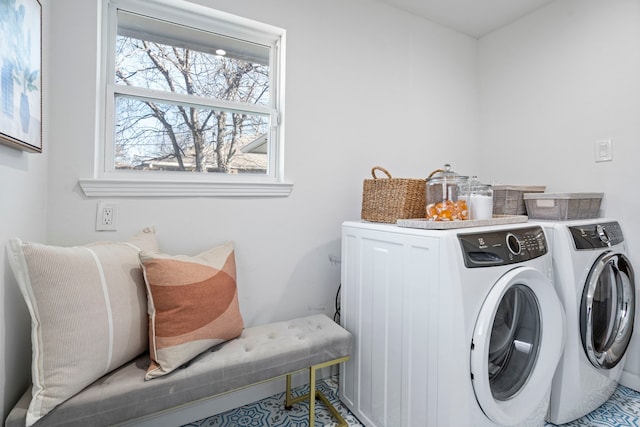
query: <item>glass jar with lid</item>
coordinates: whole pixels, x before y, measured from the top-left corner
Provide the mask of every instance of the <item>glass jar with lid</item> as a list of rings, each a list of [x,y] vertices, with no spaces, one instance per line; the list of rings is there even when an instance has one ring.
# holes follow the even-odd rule
[[[445,164],[443,169],[439,169],[431,173],[426,181],[426,219],[434,221],[446,221],[465,220],[469,219],[467,201],[463,199],[459,199],[459,190],[466,185],[468,180],[468,176],[460,175],[451,170],[450,164]]]
[[[476,176],[472,176],[464,187],[461,188],[459,197],[466,200],[469,210],[469,219],[491,219],[493,216],[493,190],[491,186],[480,182]]]

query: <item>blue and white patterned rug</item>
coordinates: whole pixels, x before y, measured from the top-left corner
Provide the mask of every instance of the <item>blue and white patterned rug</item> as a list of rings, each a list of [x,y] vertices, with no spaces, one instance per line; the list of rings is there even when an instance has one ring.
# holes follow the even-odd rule
[[[271,397],[189,424],[183,427],[308,427],[308,403],[302,402],[293,406],[291,410],[284,410],[284,392]],[[640,393],[623,386],[618,386],[612,397],[599,408],[587,415],[575,421],[561,425],[565,427],[640,427]],[[350,427],[364,427],[358,420],[338,399],[338,380],[337,375],[318,381],[318,387],[340,412]],[[316,406],[316,427],[333,426],[334,421],[329,412],[324,409],[322,403],[318,402]],[[308,386],[298,387],[293,392],[294,396],[308,392]],[[545,423],[546,427],[553,427],[555,424]]]
[[[592,412],[577,420],[562,425],[562,427],[574,427],[583,426],[596,427],[640,427],[640,393],[624,386],[619,385],[609,400]],[[546,423],[545,426],[554,426],[554,424]]]
[[[308,402],[301,402],[296,404],[289,410],[284,409],[285,393],[280,393],[268,398],[183,426],[186,427],[308,427]],[[338,399],[338,376],[334,376],[317,381],[317,387],[329,400],[341,414],[350,427],[352,426],[365,427],[348,410]],[[316,401],[316,410],[315,425],[319,427],[328,426],[333,426],[335,422],[330,413],[326,410],[321,402]],[[308,393],[308,384],[292,390],[292,396],[297,396]]]

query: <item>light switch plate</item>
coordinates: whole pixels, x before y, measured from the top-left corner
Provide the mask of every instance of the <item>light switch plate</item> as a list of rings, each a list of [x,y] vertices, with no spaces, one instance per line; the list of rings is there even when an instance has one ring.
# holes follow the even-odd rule
[[[612,142],[610,138],[606,140],[599,140],[595,142],[594,149],[595,162],[599,162],[612,161]]]

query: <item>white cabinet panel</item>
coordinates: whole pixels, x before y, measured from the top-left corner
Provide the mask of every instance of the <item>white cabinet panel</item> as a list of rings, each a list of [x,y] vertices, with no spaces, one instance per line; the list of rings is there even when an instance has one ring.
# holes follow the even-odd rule
[[[355,336],[355,349],[352,359],[346,363],[341,374],[340,394],[343,401],[367,427],[391,427],[427,425],[429,387],[437,387],[437,351],[429,351],[429,343],[437,340],[437,326],[427,321],[428,314],[437,309],[437,287],[433,285],[438,279],[438,239],[395,234],[357,228],[343,227],[341,313],[342,325]]]

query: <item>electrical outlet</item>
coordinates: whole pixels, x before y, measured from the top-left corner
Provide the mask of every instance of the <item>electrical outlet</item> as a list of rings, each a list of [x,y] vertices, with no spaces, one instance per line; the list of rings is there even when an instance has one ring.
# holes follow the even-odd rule
[[[117,203],[113,202],[106,203],[102,201],[98,201],[97,211],[96,218],[96,231],[113,231],[117,230],[117,219],[118,207]]]
[[[102,212],[102,225],[109,226],[113,224],[113,208],[109,207],[103,207]]]

